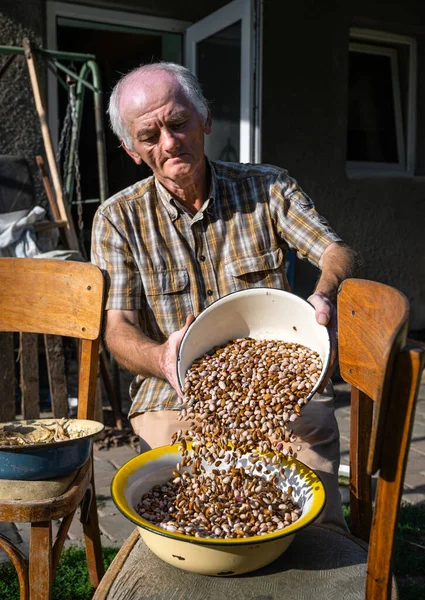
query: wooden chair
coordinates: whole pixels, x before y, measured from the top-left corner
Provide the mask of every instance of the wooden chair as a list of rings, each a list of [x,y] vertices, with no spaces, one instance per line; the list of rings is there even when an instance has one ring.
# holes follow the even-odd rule
[[[188,573],[164,563],[147,549],[135,530],[123,546],[106,573],[92,600],[161,600],[202,598],[206,600],[267,598],[273,600],[295,597],[299,599],[318,597],[328,600],[357,599],[380,600],[397,597],[397,589],[391,574],[391,565],[396,525],[417,394],[424,361],[424,349],[405,346],[408,322],[408,302],[398,290],[375,282],[351,279],[344,282],[339,291],[338,301],[339,356],[342,378],[352,385],[351,424],[351,510],[352,534],[347,534],[322,526],[313,524],[298,533],[289,549],[272,564],[258,571],[239,577],[214,578]],[[379,475],[375,505],[372,511],[371,477],[379,469]]]
[[[57,260],[22,258],[1,258],[0,263],[0,331],[38,333],[60,336],[67,336],[81,340],[79,363],[78,406],[78,418],[93,419],[101,327],[104,283],[102,272],[92,264]],[[0,500],[0,522],[31,522],[30,546],[28,559],[5,537],[0,534],[0,548],[6,552],[15,566],[19,579],[21,600],[48,600],[51,596],[52,583],[61,551],[76,509],[81,505],[81,519],[83,524],[90,580],[93,587],[97,586],[103,574],[103,560],[95,496],[92,458],[70,479],[69,487],[57,497],[48,497],[35,501],[30,497],[26,500]],[[52,534],[52,521],[62,519],[55,540]],[[28,490],[41,482],[26,483]]]

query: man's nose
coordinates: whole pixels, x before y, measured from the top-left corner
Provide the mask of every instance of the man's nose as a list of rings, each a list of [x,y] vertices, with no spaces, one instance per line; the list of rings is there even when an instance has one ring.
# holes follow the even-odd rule
[[[162,143],[164,148],[168,151],[172,151],[178,147],[179,143],[176,134],[171,130],[163,130],[162,135]]]

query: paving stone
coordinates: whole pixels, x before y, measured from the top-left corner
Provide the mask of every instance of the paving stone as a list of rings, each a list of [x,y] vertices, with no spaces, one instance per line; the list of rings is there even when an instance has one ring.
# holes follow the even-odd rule
[[[425,503],[425,484],[419,485],[414,485],[410,486],[406,478],[405,482],[404,489],[402,497],[402,502],[407,502],[411,504]]]
[[[129,536],[135,528],[135,524],[126,518],[121,513],[117,513],[116,515],[104,518],[100,520],[100,527],[104,537],[102,541],[103,546],[114,545],[121,546],[122,544]]]
[[[116,469],[118,469],[132,458],[138,455],[138,452],[132,448],[127,446],[122,446],[117,448],[113,449],[112,453],[108,460]],[[105,450],[101,451],[98,451],[96,455],[98,459],[102,459],[102,453],[107,453],[111,451]]]
[[[122,516],[120,512],[117,508],[112,498],[108,498],[98,503],[98,513],[100,518],[108,517],[112,517],[118,515]]]
[[[104,458],[100,459],[97,457],[94,458],[94,470],[95,476],[99,474],[101,476],[105,474],[110,475],[112,478],[117,469],[109,459],[105,456]]]

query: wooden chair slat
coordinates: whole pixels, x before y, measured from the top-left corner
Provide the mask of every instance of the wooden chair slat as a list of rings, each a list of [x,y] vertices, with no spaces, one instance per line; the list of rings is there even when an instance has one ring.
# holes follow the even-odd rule
[[[351,532],[357,537],[368,543],[372,522],[372,478],[367,472],[367,467],[373,411],[373,402],[366,394],[353,386],[351,393],[350,445],[350,512]]]
[[[78,418],[94,419],[95,411],[95,402],[88,401],[95,396],[97,381],[97,370],[93,367],[98,364],[99,356],[99,348],[100,342],[99,338],[93,342],[86,340],[81,341],[80,361],[81,365],[79,373],[78,400]]]
[[[49,383],[53,413],[56,418],[69,417],[68,395],[67,382],[65,370],[65,363],[63,351],[63,341],[60,336],[44,335],[46,359]]]
[[[21,412],[24,419],[34,419],[40,417],[39,398],[39,374],[38,351],[38,335],[29,333],[20,333],[20,347],[19,351],[21,368],[20,373],[21,402],[22,408]]]
[[[94,340],[99,334],[102,315],[98,310],[96,299],[103,289],[103,276],[99,269],[93,265],[87,263],[49,259],[9,259],[2,265],[2,284],[0,288],[0,304],[2,308],[0,315],[0,331],[21,331],[84,338]],[[32,294],[29,302],[29,290],[38,290],[38,294]]]
[[[15,390],[16,392],[15,376],[14,343],[13,333],[0,333],[0,364],[2,370],[0,380],[0,421],[4,422],[15,420]]]

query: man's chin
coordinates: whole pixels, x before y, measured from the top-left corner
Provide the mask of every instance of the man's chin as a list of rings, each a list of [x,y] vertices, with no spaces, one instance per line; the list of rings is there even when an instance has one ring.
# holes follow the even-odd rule
[[[186,178],[186,177],[190,176],[193,170],[193,166],[191,164],[180,161],[180,162],[173,164],[166,165],[164,172],[166,177],[173,180],[176,179]]]

